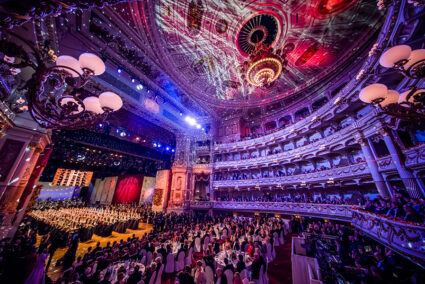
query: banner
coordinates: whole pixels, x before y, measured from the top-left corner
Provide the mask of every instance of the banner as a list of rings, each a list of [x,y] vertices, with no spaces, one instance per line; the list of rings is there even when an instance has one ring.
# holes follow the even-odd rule
[[[139,204],[146,203],[152,204],[154,192],[155,187],[156,179],[155,177],[149,177],[145,176],[143,182],[143,184],[139,202]]]
[[[103,179],[96,179],[94,186],[94,188],[91,194],[90,203],[93,204],[98,203],[103,204],[107,204],[107,205],[111,204],[114,194],[118,179],[118,177],[107,177]]]
[[[165,210],[167,206],[168,198],[170,187],[170,183],[171,171],[169,170],[162,170],[157,172],[155,188],[153,196],[152,209],[154,211],[161,211]]]

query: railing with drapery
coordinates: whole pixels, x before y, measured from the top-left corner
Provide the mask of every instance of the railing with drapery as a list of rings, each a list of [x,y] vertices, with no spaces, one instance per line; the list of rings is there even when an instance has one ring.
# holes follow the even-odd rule
[[[425,226],[416,224],[409,222],[400,221],[389,219],[385,217],[368,212],[352,209],[352,224],[357,228],[361,230],[371,237],[403,255],[413,258],[425,265]]]

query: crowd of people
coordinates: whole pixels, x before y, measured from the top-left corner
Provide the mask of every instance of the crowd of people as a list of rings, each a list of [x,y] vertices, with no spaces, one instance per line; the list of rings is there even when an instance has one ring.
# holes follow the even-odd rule
[[[296,175],[314,173],[324,171],[341,167],[349,165],[348,163],[341,163],[336,165],[335,163],[332,167],[324,165],[318,165],[315,169],[314,167],[306,168],[290,168],[285,171],[281,170],[263,170],[262,172],[258,171],[254,172],[238,172],[214,173],[214,180],[218,181],[225,180],[244,180],[265,178],[278,177],[292,176]],[[358,157],[354,162],[350,164],[351,165],[357,163],[361,163],[365,161],[362,158]]]
[[[73,207],[49,208],[58,202],[42,202],[47,208],[34,210],[28,213],[28,219],[40,235],[50,234],[52,238],[59,238],[62,243],[66,243],[75,232],[78,232],[80,240],[86,241],[90,239],[94,233],[105,237],[111,235],[112,231],[123,232],[128,228],[137,229],[138,224],[140,219],[140,215],[135,207],[112,206],[84,207]],[[68,205],[78,203],[76,202],[64,203]]]
[[[224,284],[229,283],[236,283],[241,284],[243,279],[259,281],[266,277],[267,264],[275,258],[274,245],[284,244],[284,236],[289,230],[282,219],[271,217],[224,217],[213,218],[206,215],[195,215],[154,212],[147,206],[142,206],[138,211],[141,221],[153,224],[153,230],[140,237],[133,236],[119,242],[108,243],[105,247],[101,247],[99,243],[94,247],[90,247],[84,256],[77,256],[76,252],[80,240],[78,233],[74,233],[68,243],[68,250],[58,263],[62,265],[62,273],[56,283],[160,283],[160,279],[175,279],[180,283],[195,283],[199,284],[212,283]],[[24,234],[29,247],[26,252],[34,250],[34,262],[43,262],[43,267],[48,257],[48,268],[55,250],[51,249],[54,245],[48,237],[42,239],[38,251],[38,260],[34,245],[35,241],[36,229],[27,222],[24,227],[31,228]],[[10,260],[12,256],[2,254],[3,258],[0,264],[3,268],[8,265],[3,261]],[[39,275],[35,272],[28,276],[33,281]],[[1,274],[8,279],[9,273]],[[12,248],[20,244],[11,243]],[[18,234],[18,239],[23,236]],[[87,212],[83,206],[83,212]]]
[[[302,194],[299,194],[290,196],[286,196],[282,194],[273,194],[266,192],[262,194],[250,195],[243,196],[243,194],[232,197],[227,193],[221,193],[221,192],[217,194],[217,201],[223,201],[246,202],[279,202],[302,203],[330,204],[341,205],[346,204],[353,205],[358,204],[358,200],[354,200],[348,197],[344,198],[336,195],[318,196],[313,197]]]
[[[85,202],[82,199],[75,197],[74,198],[53,200],[52,199],[38,200],[34,204],[32,208],[34,210],[56,209],[61,208],[76,208],[85,206]]]
[[[59,224],[72,229],[96,222],[110,223],[122,219],[128,220],[132,219],[152,224],[153,230],[139,236],[132,235],[125,240],[110,242],[103,247],[99,243],[89,248],[84,255],[78,255],[77,251],[81,238],[81,231],[72,230],[66,244],[67,251],[58,261],[52,264],[61,268],[62,273],[55,283],[100,283],[104,284],[119,283],[141,283],[160,284],[161,280],[192,284],[227,283],[241,284],[245,281],[256,283],[267,283],[267,274],[268,264],[276,257],[275,246],[285,243],[285,234],[290,232],[304,235],[309,240],[307,248],[310,254],[319,259],[332,257],[333,261],[320,261],[325,278],[338,275],[356,283],[364,283],[392,281],[393,277],[389,271],[404,265],[393,252],[372,241],[350,226],[341,224],[294,217],[289,221],[279,218],[263,216],[247,217],[223,215],[214,218],[204,214],[181,214],[157,212],[152,211],[149,205],[134,206],[130,205],[87,207],[82,206],[70,207],[71,203],[81,205],[77,200],[66,202],[44,202],[37,204],[38,209],[29,214],[29,219],[24,220],[13,239],[5,239],[0,242],[0,282],[5,283],[33,283],[40,283],[40,277],[46,277],[47,283],[52,282],[43,271],[50,266],[54,254],[61,245],[55,237],[55,226]],[[394,197],[390,202],[379,198],[372,200],[366,197],[351,199],[351,203],[368,210],[387,206],[387,211],[381,214],[399,214],[391,210],[394,204],[402,207],[407,204],[423,215],[424,201],[408,198],[404,191],[395,189]],[[338,204],[346,204],[347,201],[331,196],[314,200],[304,195],[297,195],[290,198],[285,198],[285,202],[314,202]],[[31,217],[43,223],[51,224],[36,247],[36,237],[41,229],[31,221]],[[22,273],[17,276],[17,265],[21,267]],[[59,203],[65,207],[58,209]]]
[[[410,198],[406,191],[402,189],[396,188],[393,192],[393,198],[386,200],[379,196],[375,199],[371,200],[372,199],[367,198],[361,203],[363,209],[370,212],[380,215],[387,218],[392,218],[399,221],[403,221],[415,223],[424,223],[425,219],[425,199],[420,199]]]
[[[291,223],[295,226],[294,230],[302,230],[307,239],[308,246],[307,247],[310,255],[317,258],[319,262],[323,278],[329,282],[337,282],[342,280],[348,283],[406,283],[407,279],[420,276],[416,274],[420,271],[413,263],[407,262],[397,255],[391,250],[367,237],[360,231],[349,226],[330,222],[301,220]]]

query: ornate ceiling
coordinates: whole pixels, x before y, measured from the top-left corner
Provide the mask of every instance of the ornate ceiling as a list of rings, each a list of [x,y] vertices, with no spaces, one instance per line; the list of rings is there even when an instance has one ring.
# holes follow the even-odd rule
[[[256,1],[236,1],[228,0],[216,1],[194,0],[158,0],[141,3],[120,3],[120,9],[132,12],[132,24],[140,33],[149,33],[152,41],[151,46],[165,72],[183,91],[203,105],[227,108],[247,107],[269,103],[293,95],[299,95],[304,88],[313,84],[334,70],[353,55],[360,45],[364,44],[380,27],[382,13],[378,10],[375,0],[317,0],[295,1],[286,0]],[[257,42],[263,42],[271,45],[276,50],[289,48],[287,69],[270,88],[256,87],[244,83],[241,77],[241,66]]]

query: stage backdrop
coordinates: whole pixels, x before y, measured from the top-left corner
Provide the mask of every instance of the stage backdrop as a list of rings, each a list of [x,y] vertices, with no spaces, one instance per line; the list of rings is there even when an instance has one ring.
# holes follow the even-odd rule
[[[118,177],[105,177],[107,178],[100,179],[96,179],[95,183],[94,188],[91,194],[90,203],[95,204],[95,203],[106,204],[111,204],[113,198],[116,185],[117,185]]]
[[[162,171],[157,171],[156,181],[154,193],[153,197],[152,210],[155,211],[162,211],[166,209],[167,205],[170,186],[171,171],[169,170],[160,170]]]
[[[138,203],[140,198],[141,188],[142,190],[143,179],[144,175],[122,175],[118,177],[118,181],[112,203],[114,204],[127,203]]]
[[[141,192],[139,204],[146,203],[152,204],[154,191],[155,187],[156,179],[155,177],[151,177],[145,176],[143,182],[142,190]]]

